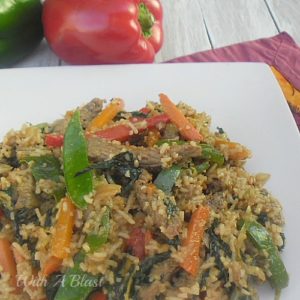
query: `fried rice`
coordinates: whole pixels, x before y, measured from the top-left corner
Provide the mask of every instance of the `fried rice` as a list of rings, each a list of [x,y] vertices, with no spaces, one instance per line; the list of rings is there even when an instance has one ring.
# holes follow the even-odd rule
[[[20,130],[8,132],[0,146],[0,241],[8,241],[9,249],[1,248],[0,259],[1,276],[0,281],[0,299],[72,299],[154,299],[178,300],[183,299],[258,299],[257,285],[272,280],[268,249],[263,249],[253,242],[250,230],[245,224],[258,224],[264,228],[270,237],[273,248],[281,252],[285,245],[282,208],[279,202],[264,186],[270,176],[264,173],[250,174],[245,168],[245,161],[252,155],[246,147],[230,140],[223,128],[211,129],[211,118],[205,112],[199,112],[181,101],[176,107],[199,134],[203,140],[188,140],[175,122],[168,118],[149,126],[151,120],[165,114],[165,108],[160,103],[150,102],[140,111],[129,112],[121,110],[114,117],[99,128],[99,132],[119,127],[118,135],[105,138],[96,132],[88,132],[89,124],[103,113],[104,100],[93,99],[90,103],[65,114],[64,118],[49,124],[25,124]],[[64,167],[66,140],[65,133],[75,111],[79,111],[81,124],[85,134],[89,165],[81,172],[92,175],[93,190],[84,197],[84,209],[72,199]],[[56,256],[53,245],[61,213],[69,208],[64,206],[66,197],[74,204],[70,240],[66,244],[65,257]],[[44,271],[52,257],[59,258],[59,263],[50,273]],[[196,214],[205,208],[209,215],[206,220],[197,219]],[[8,266],[5,250],[12,253],[14,266]],[[126,137],[119,138],[121,128],[130,128]],[[68,285],[68,277],[77,275],[74,285]],[[86,277],[94,280],[87,283]],[[85,175],[75,174],[76,178]],[[280,288],[273,286],[278,293]],[[194,230],[196,235],[191,239]]]

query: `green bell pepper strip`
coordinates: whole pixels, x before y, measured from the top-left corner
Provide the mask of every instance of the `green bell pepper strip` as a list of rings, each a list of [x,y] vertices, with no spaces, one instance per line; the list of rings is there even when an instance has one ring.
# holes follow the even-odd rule
[[[95,288],[99,286],[99,278],[81,270],[80,265],[84,260],[85,255],[80,252],[75,256],[74,263],[74,267],[67,270],[63,277],[62,283],[57,292],[55,296],[54,300],[86,300],[88,296]]]
[[[40,0],[1,0],[0,3],[0,67],[7,67],[20,60],[34,50],[35,47],[39,44],[43,37],[43,30],[41,18],[42,12],[42,5]]]
[[[66,183],[67,191],[73,202],[78,208],[84,209],[87,207],[87,203],[83,196],[90,194],[93,190],[93,180],[92,173],[88,172],[79,176],[76,176],[77,173],[89,166],[88,158],[87,145],[83,130],[80,121],[80,114],[78,110],[73,115],[69,123],[65,133],[64,139],[63,154],[64,174]]]
[[[280,290],[288,286],[289,277],[283,262],[282,261],[279,253],[277,248],[274,244],[270,235],[264,226],[255,221],[245,221],[244,225],[246,230],[247,234],[254,245],[257,249],[266,251],[268,256],[267,258],[269,266],[269,269],[272,274],[269,279],[272,285],[276,290]]]
[[[102,217],[101,221],[101,225],[100,232],[98,233],[92,233],[87,236],[86,241],[88,244],[92,252],[96,251],[97,250],[107,242],[109,236],[110,228],[110,209],[107,207]]]
[[[204,158],[209,160],[210,162],[215,163],[219,166],[221,166],[223,165],[225,160],[223,154],[212,146],[208,144],[200,144],[201,148],[202,148],[202,152],[201,156]]]
[[[166,194],[171,194],[173,186],[175,185],[176,181],[179,176],[181,171],[181,167],[176,165],[173,165],[171,168],[162,170],[158,175],[154,182],[155,186],[160,189]]]
[[[210,167],[210,163],[208,162],[204,162],[200,164],[195,167],[195,168],[197,172],[197,173],[201,174],[199,173],[203,173]]]

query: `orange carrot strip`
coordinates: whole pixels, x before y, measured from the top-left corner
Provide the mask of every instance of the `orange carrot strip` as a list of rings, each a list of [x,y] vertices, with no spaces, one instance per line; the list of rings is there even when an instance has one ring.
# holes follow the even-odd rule
[[[183,245],[186,251],[186,255],[183,262],[181,263],[181,267],[190,274],[195,277],[199,271],[200,259],[200,250],[204,233],[205,226],[210,216],[210,212],[209,208],[205,206],[201,206],[193,213],[188,227],[187,237],[184,241]]]
[[[111,121],[112,121],[115,116],[124,108],[124,101],[120,99],[115,99],[97,116],[91,121],[87,129],[87,131],[93,132],[100,129],[105,125]]]
[[[242,145],[238,143],[224,140],[217,139],[215,142],[215,146],[219,148],[222,146],[224,146],[228,148],[228,154],[230,159],[233,160],[244,160],[250,157],[252,152]]]
[[[69,252],[68,252],[70,245],[71,241],[73,232],[74,221],[75,215],[75,207],[71,200],[66,197],[61,200],[61,206],[59,212],[58,218],[54,228],[54,233],[52,238],[51,251],[51,256],[54,256],[59,259],[63,259],[69,256]]]
[[[180,133],[186,140],[195,141],[202,141],[203,137],[176,106],[165,94],[160,94],[160,101],[163,107],[164,111],[169,117],[171,120],[171,122],[175,124],[178,129]]]
[[[9,240],[5,238],[1,238],[0,241],[0,265],[2,268],[3,272],[10,274],[10,285],[15,288],[15,293],[20,293],[20,290],[17,285],[17,271],[16,264],[13,253],[10,241]]]
[[[53,273],[59,270],[61,266],[62,262],[62,259],[60,259],[54,256],[51,256],[45,263],[43,267],[42,274],[42,275],[47,277],[48,276]]]

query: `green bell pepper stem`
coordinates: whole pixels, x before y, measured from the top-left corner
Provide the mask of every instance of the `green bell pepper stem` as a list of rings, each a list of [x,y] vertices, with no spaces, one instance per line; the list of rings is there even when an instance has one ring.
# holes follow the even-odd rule
[[[42,5],[40,0],[2,0],[0,3],[0,67],[7,67],[21,59],[32,51],[39,44],[43,37],[43,29],[41,20],[42,10]]]
[[[264,226],[255,221],[245,221],[244,225],[246,229],[247,234],[253,243],[256,248],[262,251],[267,251],[267,258],[271,275],[269,279],[272,285],[276,290],[280,290],[288,286],[289,278],[288,274],[279,253],[277,248],[274,244],[270,235]]]
[[[94,233],[90,234],[87,236],[86,241],[88,244],[92,252],[96,251],[97,250],[107,242],[109,236],[110,228],[110,209],[107,207],[102,217],[101,221],[101,225],[100,232],[98,233]]]
[[[210,163],[208,162],[205,162],[201,163],[202,164],[196,166],[195,168],[196,168],[197,173],[203,173],[210,167]]]
[[[75,256],[74,263],[74,267],[67,270],[63,277],[62,283],[57,292],[55,296],[54,300],[86,300],[88,296],[99,284],[99,278],[81,270],[80,265],[84,260],[85,255],[80,252]]]
[[[64,174],[66,183],[67,191],[73,202],[78,208],[84,209],[87,207],[87,203],[83,196],[90,194],[93,190],[93,179],[91,171],[78,176],[76,176],[77,173],[89,166],[88,158],[87,145],[83,130],[80,121],[80,114],[77,110],[73,115],[73,116],[69,123],[65,133],[64,139],[63,154]]]
[[[181,167],[176,165],[173,165],[171,168],[162,170],[158,175],[154,182],[157,188],[161,189],[165,194],[170,194],[172,191],[173,186],[175,185],[176,181],[179,176],[181,171]]]

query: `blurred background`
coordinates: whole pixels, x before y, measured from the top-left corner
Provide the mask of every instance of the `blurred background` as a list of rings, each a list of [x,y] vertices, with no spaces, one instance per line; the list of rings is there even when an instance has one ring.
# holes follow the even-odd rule
[[[276,35],[280,32],[286,31],[294,38],[296,42],[300,43],[300,0],[162,0],[165,11],[165,24],[166,38],[165,43],[158,60],[167,60],[177,56],[185,55],[190,53],[213,48],[217,48],[235,43]],[[177,35],[178,32],[182,32],[184,27],[184,34]]]

